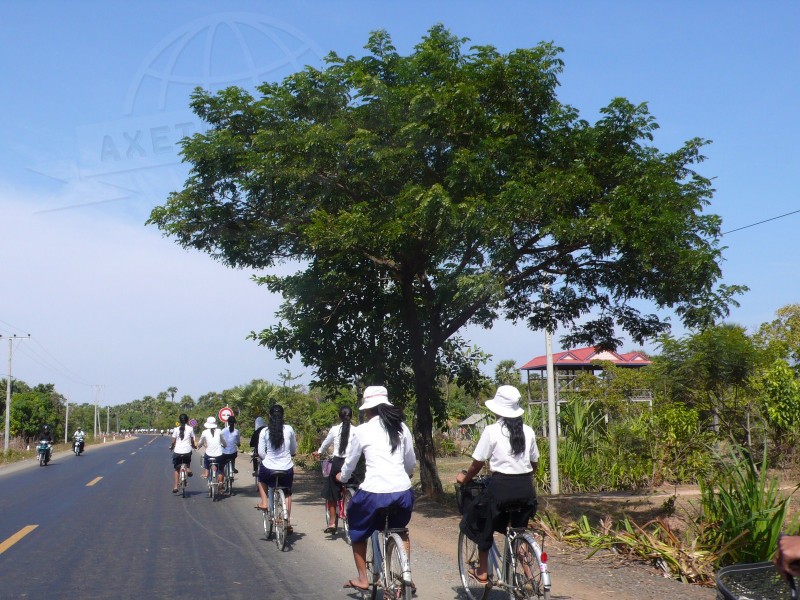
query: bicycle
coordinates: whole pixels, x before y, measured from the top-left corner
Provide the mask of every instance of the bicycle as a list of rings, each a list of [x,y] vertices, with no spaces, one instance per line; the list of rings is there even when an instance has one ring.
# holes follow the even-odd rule
[[[233,496],[233,491],[234,473],[233,464],[231,460],[227,460],[224,467],[223,492],[227,492],[229,496]]]
[[[551,590],[551,583],[546,554],[543,549],[544,545],[544,531],[539,532],[542,537],[542,544],[537,543],[532,534],[533,530],[526,527],[510,527],[506,529],[502,555],[498,549],[497,542],[493,540],[488,559],[488,577],[485,583],[479,581],[468,572],[475,572],[479,565],[479,551],[476,543],[469,539],[463,532],[459,532],[458,547],[459,574],[467,597],[471,600],[483,600],[487,598],[492,588],[497,587],[508,592],[510,598],[514,600],[531,600],[535,599],[550,600]],[[463,515],[465,497],[476,497],[486,485],[486,478],[475,478],[472,484],[456,484],[456,493],[459,510]],[[524,504],[508,503],[502,508],[511,514],[523,511],[528,507]]]
[[[369,580],[369,595],[372,600],[376,600],[378,587],[383,587],[383,599],[402,600],[410,600],[415,590],[412,582],[410,562],[406,549],[406,543],[403,538],[408,539],[408,528],[389,528],[389,517],[397,509],[389,508],[378,511],[384,515],[385,523],[384,529],[374,532],[367,544],[366,561],[367,576]],[[381,557],[388,557],[384,561]]]
[[[188,466],[182,462],[179,469],[179,479],[178,484],[181,491],[182,497],[186,498],[186,489],[188,485]]]
[[[339,482],[339,498],[335,504],[335,514],[333,523],[330,522],[330,514],[328,509],[327,502],[323,505],[325,516],[325,520],[326,528],[333,526],[338,531],[340,523],[342,528],[343,538],[348,545],[352,544],[349,532],[349,526],[347,512],[347,507],[354,493],[357,491],[358,487],[350,483],[343,483]]]
[[[264,532],[267,540],[271,539],[274,533],[274,539],[279,550],[283,551],[285,548],[286,540],[288,536],[288,512],[285,492],[286,488],[280,485],[280,477],[288,474],[288,471],[271,471],[275,478],[275,487],[268,487],[268,509],[258,509],[262,512]]]
[[[721,568],[716,576],[717,600],[741,600],[753,598],[797,599],[794,577],[788,583],[783,580],[772,562],[762,562],[750,564],[736,564]]]
[[[208,496],[214,501],[216,501],[219,494],[218,467],[217,457],[209,457],[208,480]]]

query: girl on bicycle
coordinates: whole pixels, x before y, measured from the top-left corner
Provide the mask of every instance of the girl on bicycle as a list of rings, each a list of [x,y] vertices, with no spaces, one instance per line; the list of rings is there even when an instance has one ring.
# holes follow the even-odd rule
[[[389,517],[389,528],[404,528],[410,522],[413,506],[413,496],[410,479],[416,464],[411,433],[403,420],[403,410],[389,403],[387,389],[382,386],[370,386],[365,389],[361,409],[364,414],[365,422],[355,429],[355,434],[348,444],[345,461],[336,480],[345,483],[351,477],[363,451],[366,461],[366,474],[363,482],[348,506],[348,520],[355,564],[358,572],[358,579],[350,579],[343,587],[364,590],[368,590],[368,580],[366,572],[366,559],[367,541],[375,531],[384,528],[385,522],[379,510],[392,507],[396,509]],[[406,538],[407,552],[410,558],[410,541]]]
[[[217,429],[217,424],[216,420],[213,416],[209,416],[204,424],[204,430],[197,445],[198,449],[205,445],[206,447],[206,452],[204,456],[204,468],[203,477],[207,479],[210,466],[209,458],[216,458],[219,466],[218,471],[218,484],[223,484],[224,474],[221,465],[221,457],[226,443]]]
[[[341,406],[338,413],[341,422],[332,427],[314,456],[318,458],[333,444],[333,454],[329,476],[325,479],[321,496],[326,499],[330,525],[325,529],[323,533],[336,533],[336,504],[339,500],[340,494],[340,486],[335,477],[340,471],[344,462],[347,448],[355,433],[355,428],[351,427],[352,409],[347,406]]]
[[[269,509],[264,499],[268,498],[269,489],[276,485],[276,477],[273,471],[287,471],[286,475],[280,475],[280,486],[286,489],[287,519],[287,532],[292,533],[293,529],[290,524],[292,500],[293,466],[293,461],[292,457],[296,454],[298,446],[294,430],[290,425],[284,423],[284,410],[281,405],[275,404],[269,410],[269,423],[262,431],[259,437],[258,454],[261,459],[258,476],[262,502],[256,508],[263,510]]]
[[[484,403],[498,418],[497,422],[485,428],[472,455],[473,461],[467,471],[458,474],[456,479],[459,484],[468,483],[479,473],[487,460],[492,475],[480,497],[465,510],[459,527],[468,538],[476,543],[479,551],[479,565],[477,569],[470,569],[469,575],[479,583],[487,583],[488,554],[493,538],[493,532],[505,533],[510,519],[512,527],[525,527],[532,516],[536,514],[537,502],[532,477],[537,468],[539,455],[533,430],[522,422],[523,409],[519,405],[520,392],[515,386],[505,385],[499,387],[494,398]],[[508,503],[518,503],[527,504],[527,509],[510,515],[502,508]]]
[[[192,453],[192,449],[196,448],[195,435],[192,426],[187,427],[189,419],[186,414],[179,414],[179,420],[180,426],[173,429],[170,450],[173,452],[172,461],[174,469],[174,483],[172,493],[178,493],[178,486],[179,472],[181,464],[187,464],[187,475],[191,477],[192,473],[190,466]]]
[[[238,473],[235,467],[235,462],[238,455],[238,448],[241,443],[240,434],[239,430],[235,427],[236,421],[235,417],[231,415],[226,422],[226,426],[222,427],[221,434],[225,441],[225,445],[223,451],[223,460],[220,467],[224,472],[225,464],[229,462],[232,464],[233,472]]]

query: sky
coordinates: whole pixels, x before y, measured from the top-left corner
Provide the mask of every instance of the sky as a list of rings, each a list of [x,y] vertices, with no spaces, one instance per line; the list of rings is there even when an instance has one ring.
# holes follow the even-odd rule
[[[724,282],[750,286],[728,319],[753,331],[783,306],[800,301],[800,281],[793,259],[800,213],[747,226],[799,210],[800,136],[800,3],[792,1],[691,1],[369,2],[229,2],[189,1],[118,3],[9,0],[0,8],[0,72],[4,80],[0,109],[0,375],[7,376],[9,336],[28,336],[12,340],[12,376],[30,384],[52,383],[72,401],[116,405],[177,386],[178,396],[220,391],[260,378],[278,383],[287,370],[306,384],[314,374],[297,360],[287,365],[246,336],[273,324],[280,300],[252,282],[253,270],[232,270],[197,252],[186,251],[145,222],[151,210],[182,185],[188,171],[179,154],[179,139],[203,127],[188,108],[188,95],[196,85],[213,90],[236,84],[251,89],[262,81],[278,81],[307,65],[320,66],[326,53],[361,55],[370,31],[387,29],[400,53],[407,54],[433,24],[442,23],[471,44],[490,44],[505,52],[550,40],[562,48],[565,65],[558,97],[591,122],[615,96],[646,103],[660,125],[653,144],[666,152],[695,137],[712,140],[699,171],[712,179],[716,191],[708,211],[723,217]],[[468,329],[463,336],[493,356],[484,369],[490,376],[497,361],[513,359],[518,365],[545,352],[545,333],[499,321],[492,330]],[[676,323],[672,334],[685,334]]]

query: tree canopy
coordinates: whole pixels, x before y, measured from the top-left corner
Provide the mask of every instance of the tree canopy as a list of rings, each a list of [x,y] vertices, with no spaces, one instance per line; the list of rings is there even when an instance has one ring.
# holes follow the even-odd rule
[[[658,125],[646,106],[615,97],[592,125],[555,96],[562,70],[561,49],[548,42],[504,54],[490,46],[466,47],[466,41],[437,24],[406,57],[399,54],[384,30],[371,34],[363,57],[328,55],[323,69],[308,67],[278,83],[263,83],[256,97],[236,86],[214,94],[196,89],[191,107],[209,128],[184,140],[182,153],[192,170],[184,188],[153,210],[149,221],[183,246],[198,249],[233,267],[267,268],[292,260],[299,270],[289,276],[263,276],[258,281],[284,297],[278,324],[253,335],[283,359],[298,353],[321,383],[385,382],[396,401],[415,401],[415,436],[424,492],[441,493],[431,438],[434,414],[445,414],[435,381],[444,372],[467,384],[478,375],[477,364],[486,357],[457,335],[466,324],[490,328],[498,317],[525,322],[531,329],[567,328],[566,344],[618,345],[620,329],[638,343],[667,329],[665,318],[636,309],[635,300],[645,298],[658,309],[671,308],[688,327],[701,327],[724,315],[736,287],[715,286],[720,276],[719,217],[702,213],[713,193],[709,180],[694,170],[706,141],[696,138],[668,153],[651,145]]]

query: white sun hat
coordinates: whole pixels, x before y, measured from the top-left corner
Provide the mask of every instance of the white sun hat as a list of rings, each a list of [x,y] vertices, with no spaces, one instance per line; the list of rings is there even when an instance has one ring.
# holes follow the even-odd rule
[[[503,385],[498,388],[494,398],[488,400],[485,404],[491,411],[501,417],[514,418],[522,415],[525,411],[519,406],[520,392],[516,387],[509,385]]]
[[[218,427],[216,419],[213,416],[209,416],[206,420],[204,424],[204,428],[208,429],[212,428],[216,428]]]
[[[381,404],[386,404],[392,406],[388,399],[388,393],[386,388],[382,386],[369,386],[364,390],[363,397],[363,401],[360,410],[365,410],[373,408]]]

